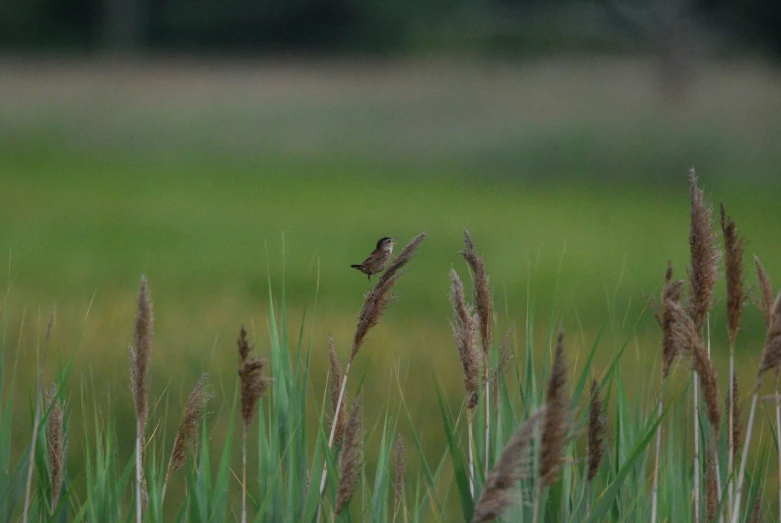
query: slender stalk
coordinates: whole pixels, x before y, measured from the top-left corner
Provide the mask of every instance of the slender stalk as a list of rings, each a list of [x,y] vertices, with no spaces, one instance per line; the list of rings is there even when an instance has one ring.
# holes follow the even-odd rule
[[[734,441],[734,410],[733,406],[734,390],[734,343],[730,343],[729,379],[728,398],[728,480],[727,492],[728,496],[727,510],[730,514],[732,510],[734,493],[733,490],[733,478],[734,458],[733,458],[735,442]]]
[[[694,444],[693,460],[694,464],[693,471],[693,489],[694,511],[694,522],[699,523],[700,517],[700,471],[699,448],[698,401],[698,384],[699,380],[696,371],[693,371],[693,430]]]
[[[485,475],[487,478],[490,468],[489,466],[490,462],[490,417],[491,419],[490,410],[490,397],[489,393],[490,389],[490,379],[485,379],[485,408],[486,412],[485,417],[485,461],[484,465],[485,471]],[[487,362],[487,356],[486,358],[486,364]]]
[[[538,522],[539,510],[539,505],[541,494],[541,482],[542,481],[538,480],[536,486],[535,497],[533,507],[533,514],[531,522],[536,523]]]
[[[37,440],[37,436],[40,424],[41,412],[40,406],[42,389],[42,380],[43,366],[41,362],[39,366],[36,400],[36,404],[33,428],[30,447],[30,453],[28,459],[28,469],[26,483],[24,511],[23,514],[23,523],[27,523],[28,519],[30,504],[30,499],[35,460],[35,452]]]
[[[346,384],[351,364],[348,360],[342,380],[341,388],[335,411],[336,414],[332,422],[328,444],[329,448],[332,446],[334,440],[338,415],[340,411],[343,401],[346,388]],[[319,493],[321,498],[324,491],[327,475],[327,459],[324,463],[321,477]],[[315,521],[319,521],[321,512],[322,502],[322,498],[318,504],[318,508]]]
[[[137,420],[137,433],[135,450],[136,462],[135,466],[136,478],[136,519],[137,523],[142,523],[142,485],[143,481],[142,464],[141,441],[142,433],[141,420]]]
[[[247,519],[246,497],[247,491],[247,432],[248,432],[246,424],[242,424],[243,428],[242,435],[242,510],[241,523],[246,523]]]
[[[473,422],[472,418],[473,416],[471,410],[467,414],[468,431],[469,453],[469,472],[470,492],[474,500],[474,466],[473,443],[474,445],[473,436]]]
[[[658,485],[659,467],[661,447],[661,427],[657,427],[655,450],[655,457],[653,473],[652,499],[651,516],[650,523],[656,523],[657,518],[658,496]],[[660,390],[659,398],[657,408],[657,417],[661,417],[663,410],[663,391]]]
[[[753,423],[758,397],[758,386],[753,394],[749,417],[747,431],[741,456],[741,461],[736,486],[735,500],[732,514],[731,523],[738,523],[739,519],[742,493],[742,483],[746,468],[748,459],[748,450],[751,438]]]
[[[777,445],[779,478],[781,478],[781,407],[781,403],[779,400],[779,380],[781,376],[777,368],[776,373],[775,407],[776,423],[776,436]],[[781,483],[779,486],[779,517],[781,517]]]

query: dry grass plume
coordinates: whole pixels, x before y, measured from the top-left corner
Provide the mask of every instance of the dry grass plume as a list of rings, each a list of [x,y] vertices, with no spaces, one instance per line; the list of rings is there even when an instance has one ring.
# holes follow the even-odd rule
[[[770,279],[765,269],[757,256],[755,254],[754,259],[756,269],[760,295],[759,297],[755,299],[759,308],[762,312],[767,325],[769,326],[773,304],[773,291]]]
[[[255,408],[259,399],[265,392],[271,380],[263,375],[264,369],[267,361],[263,359],[254,359],[249,356],[252,349],[248,341],[246,328],[242,325],[237,343],[239,356],[239,366],[241,409],[243,421],[245,426],[249,426],[255,413]]]
[[[148,286],[148,279],[142,275],[138,296],[138,309],[135,321],[134,335],[135,347],[130,347],[131,367],[131,386],[137,421],[137,435],[141,437],[146,427],[148,416],[149,364],[152,347],[153,325],[153,308]]]
[[[664,380],[668,377],[674,362],[677,357],[681,352],[682,348],[674,326],[675,318],[669,307],[674,304],[680,305],[681,299],[681,293],[684,282],[681,280],[673,281],[673,270],[671,262],[668,262],[668,266],[665,273],[665,281],[661,296],[661,305],[656,312],[656,318],[659,325],[662,330],[662,342],[663,358],[662,379]]]
[[[741,316],[746,297],[744,289],[743,272],[743,261],[744,241],[737,231],[735,222],[727,216],[725,207],[721,203],[721,226],[723,233],[725,248],[727,294],[728,330],[730,344],[734,345],[739,328]]]
[[[732,391],[733,396],[731,399],[732,410],[734,423],[732,427],[733,453],[733,459],[737,464],[739,457],[740,449],[743,443],[743,426],[741,421],[742,411],[740,399],[740,395],[739,382],[737,374],[733,374]]]
[[[691,169],[689,174],[691,215],[691,222],[689,239],[691,258],[691,265],[689,270],[690,290],[690,314],[698,330],[704,325],[705,319],[712,306],[713,290],[719,276],[718,265],[721,256],[716,244],[711,219],[712,208],[705,202],[702,189],[698,188],[695,170]]]
[[[49,409],[49,413],[46,436],[50,469],[51,497],[50,502],[51,512],[53,513],[57,505],[62,486],[64,476],[65,454],[66,445],[64,421],[64,411],[62,403],[58,398],[57,387],[55,383],[49,390],[47,396],[47,409]]]
[[[489,279],[487,273],[484,259],[477,252],[469,232],[465,228],[464,232],[465,248],[461,253],[465,259],[471,270],[474,282],[474,299],[480,323],[480,331],[483,351],[487,361],[487,355],[492,342],[492,300]],[[483,378],[486,379],[488,370],[484,367]]]
[[[452,332],[455,341],[463,371],[467,408],[471,410],[477,406],[478,398],[479,365],[477,343],[477,326],[478,320],[466,302],[464,292],[464,287],[455,270],[450,269],[451,289],[450,297],[454,313],[454,319],[451,323]]]
[[[569,399],[567,389],[567,366],[564,355],[564,334],[560,333],[558,337],[555,357],[552,368],[545,401],[545,413],[542,425],[542,433],[539,476],[544,487],[550,486],[558,480],[563,462],[563,451],[568,440],[568,416]]]
[[[604,454],[604,442],[606,427],[606,417],[603,406],[603,402],[599,395],[600,390],[597,380],[592,378],[591,387],[587,442],[588,466],[587,481],[592,481],[596,476]]]
[[[338,516],[349,502],[358,481],[363,458],[363,436],[360,399],[355,399],[348,420],[344,438],[344,444],[339,455],[339,479],[335,512]]]
[[[528,465],[530,444],[534,436],[536,426],[547,407],[543,407],[521,424],[506,445],[499,459],[487,478],[485,487],[474,509],[473,523],[491,521],[501,516],[510,506],[516,502],[517,490],[515,486],[519,480],[529,474]]]
[[[781,293],[779,293],[770,311],[766,339],[761,362],[758,374],[758,381],[764,373],[770,370],[778,369],[781,364]]]
[[[214,395],[207,384],[207,375],[203,374],[187,397],[176,435],[165,478],[164,485],[166,485],[171,475],[178,470],[186,463],[188,447],[192,447],[201,425],[206,404]]]

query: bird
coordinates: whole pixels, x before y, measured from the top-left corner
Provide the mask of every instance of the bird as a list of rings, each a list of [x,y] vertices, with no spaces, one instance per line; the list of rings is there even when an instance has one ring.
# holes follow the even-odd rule
[[[374,250],[361,264],[353,264],[350,268],[354,268],[367,275],[370,282],[372,275],[382,272],[387,266],[390,261],[394,244],[394,238],[388,237],[383,237],[378,241]]]

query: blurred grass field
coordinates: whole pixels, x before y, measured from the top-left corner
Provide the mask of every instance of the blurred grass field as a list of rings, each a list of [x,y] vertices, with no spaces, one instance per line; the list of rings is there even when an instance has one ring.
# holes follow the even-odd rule
[[[590,346],[603,326],[609,326],[605,351],[598,352],[596,369],[613,355],[611,347],[629,337],[637,370],[644,380],[658,353],[659,331],[645,308],[646,296],[657,294],[668,258],[683,278],[688,260],[688,168],[695,166],[711,202],[723,201],[748,241],[747,254],[758,253],[772,277],[781,282],[778,193],[781,179],[781,74],[760,63],[702,63],[684,99],[672,103],[660,96],[653,61],[562,58],[528,63],[229,63],[162,60],[145,63],[5,61],[0,66],[0,188],[0,251],[9,260],[0,285],[16,324],[26,315],[20,370],[23,390],[29,390],[35,362],[31,348],[54,303],[58,309],[54,345],[67,352],[91,303],[72,378],[73,395],[86,375],[115,402],[121,436],[132,409],[127,387],[127,357],[139,275],[148,275],[157,319],[152,371],[153,395],[169,387],[178,399],[204,370],[228,394],[235,378],[235,340],[240,323],[252,324],[261,355],[267,343],[268,277],[278,298],[284,280],[293,340],[302,314],[316,312],[312,338],[315,390],[324,390],[328,332],[345,358],[364,291],[369,288],[365,277],[348,266],[363,259],[380,236],[398,236],[400,244],[424,229],[430,234],[399,286],[402,297],[371,336],[359,362],[367,405],[382,411],[386,398],[397,395],[392,369],[397,367],[422,437],[435,453],[443,445],[432,380],[435,375],[457,405],[461,392],[460,367],[449,329],[448,270],[453,266],[468,279],[460,254],[463,227],[468,227],[486,260],[495,293],[498,335],[513,324],[519,342],[525,335],[527,296],[531,296],[537,338],[545,335],[551,316],[568,331],[574,351]],[[763,323],[752,307],[745,315],[739,360],[741,373],[752,374],[761,349]],[[723,298],[712,320],[716,366],[726,374],[726,339]],[[29,410],[20,393],[20,414]]]

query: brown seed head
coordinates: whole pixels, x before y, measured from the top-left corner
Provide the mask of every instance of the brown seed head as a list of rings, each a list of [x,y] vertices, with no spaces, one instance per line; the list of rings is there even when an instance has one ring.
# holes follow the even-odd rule
[[[770,370],[778,369],[781,364],[781,293],[779,293],[771,309],[765,345],[761,362],[758,374],[758,381],[764,373]]]
[[[255,408],[259,399],[265,392],[271,379],[263,375],[264,368],[266,364],[266,360],[260,359],[254,359],[249,357],[252,348],[249,344],[245,327],[241,325],[240,334],[238,339],[239,365],[238,373],[240,378],[240,386],[241,408],[242,415],[245,426],[248,426],[255,414]]]
[[[333,336],[329,334],[329,357],[330,363],[329,386],[332,404],[336,419],[334,446],[340,443],[343,436],[347,418],[346,411],[346,402],[344,398],[338,413],[336,411],[341,391],[342,381],[342,371],[335,350]]]
[[[345,433],[343,446],[339,456],[339,479],[336,504],[336,515],[339,515],[348,503],[357,484],[363,459],[363,433],[361,419],[361,409],[360,400],[356,399],[353,403]]]
[[[477,343],[477,326],[478,320],[466,303],[464,293],[464,287],[455,270],[451,269],[450,273],[451,281],[451,292],[450,296],[454,312],[454,321],[450,323],[464,374],[464,384],[466,392],[466,403],[468,408],[472,409],[477,405],[478,397],[478,383],[479,365]]]
[[[461,253],[465,259],[470,268],[474,282],[474,299],[477,311],[480,321],[480,327],[482,346],[484,354],[484,358],[487,362],[487,357],[492,341],[492,300],[489,279],[486,271],[485,262],[482,256],[477,253],[469,232],[465,228],[464,232],[465,248]],[[483,375],[484,379],[487,377],[487,369],[484,369]]]
[[[723,233],[725,246],[726,268],[727,298],[728,325],[729,341],[733,346],[739,329],[741,316],[746,297],[744,292],[743,271],[743,254],[744,240],[738,233],[734,221],[727,216],[725,206],[721,203],[721,225]]]
[[[62,403],[57,396],[57,387],[54,383],[49,390],[47,396],[47,409],[49,409],[49,415],[47,423],[47,441],[48,455],[50,463],[50,471],[51,493],[50,506],[53,513],[57,505],[63,482],[65,457],[65,442],[64,415]]]
[[[588,450],[588,472],[587,479],[589,482],[593,480],[597,473],[604,454],[604,440],[606,428],[606,418],[603,407],[603,402],[599,395],[599,386],[597,380],[592,379],[591,388],[591,396],[589,414],[587,446]]]
[[[772,285],[768,275],[756,254],[754,258],[761,298],[757,299],[757,304],[763,314],[767,325],[769,326],[771,313],[773,306],[773,294]]]
[[[542,439],[540,459],[540,476],[543,486],[549,486],[558,480],[563,461],[563,451],[568,439],[568,423],[567,419],[569,399],[567,389],[567,366],[564,355],[563,332],[558,337],[556,352],[547,391],[545,403],[545,414],[542,427]]]
[[[152,346],[153,322],[153,309],[146,276],[142,276],[138,296],[138,310],[135,322],[134,336],[135,340],[135,349],[131,348],[131,386],[137,421],[137,436],[142,437],[148,418],[148,398],[149,380],[148,376],[149,364]]]
[[[686,313],[679,304],[668,300],[668,310],[672,320],[671,335],[675,344],[688,353],[691,358],[693,368],[696,373],[701,384],[707,410],[708,417],[714,434],[718,434],[721,418],[721,409],[718,398],[718,379],[716,371],[703,344],[698,330],[693,321]]]
[[[396,451],[395,479],[394,490],[394,514],[397,514],[402,504],[405,488],[405,475],[406,465],[404,441],[401,434],[397,434]]]
[[[712,230],[711,217],[712,208],[704,202],[703,192],[697,185],[697,179],[693,168],[689,175],[690,188],[691,220],[690,237],[691,265],[689,270],[690,288],[690,314],[699,330],[704,324],[705,318],[712,306],[713,289],[718,278],[718,264],[720,256]]]
[[[676,337],[676,333],[674,329],[674,315],[670,310],[671,304],[675,304],[680,305],[683,280],[673,281],[673,269],[670,261],[665,275],[665,284],[661,296],[661,310],[657,311],[656,316],[657,321],[662,329],[663,367],[662,377],[665,379],[669,376],[672,366],[676,358],[681,352],[680,340]]]
[[[518,481],[529,474],[528,467],[530,444],[533,438],[536,426],[544,412],[545,407],[543,407],[521,424],[506,445],[499,459],[487,478],[485,487],[474,509],[473,523],[478,523],[491,521],[499,517],[512,505],[516,502],[516,491],[515,486]]]
[[[187,448],[193,444],[201,424],[206,404],[214,395],[207,384],[207,374],[203,374],[187,397],[173,447],[166,474],[166,479],[174,472],[181,468],[186,463],[187,455]]]
[[[403,268],[415,255],[420,244],[427,237],[425,232],[415,237],[390,264],[386,270],[380,277],[377,283],[365,296],[363,305],[359,313],[358,322],[353,342],[349,361],[352,362],[362,346],[370,329],[378,324],[388,305],[397,300],[396,295],[392,293],[393,286],[404,273]]]

